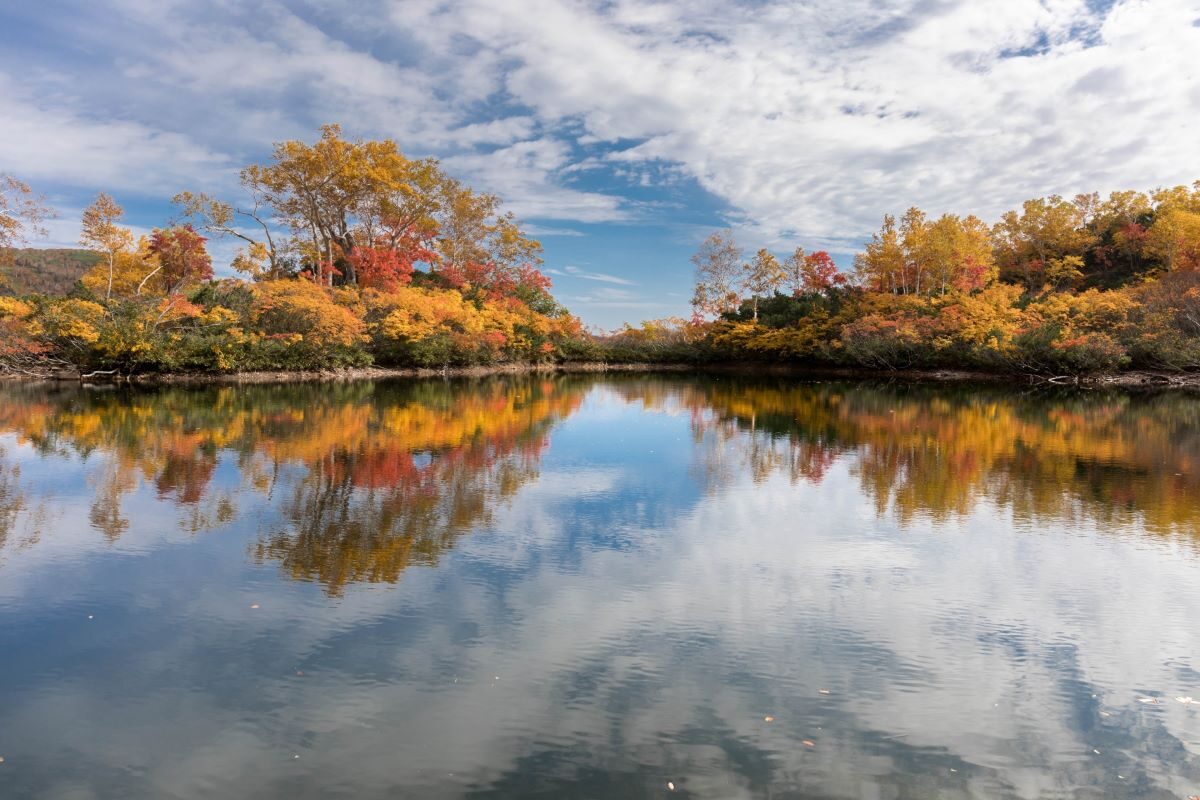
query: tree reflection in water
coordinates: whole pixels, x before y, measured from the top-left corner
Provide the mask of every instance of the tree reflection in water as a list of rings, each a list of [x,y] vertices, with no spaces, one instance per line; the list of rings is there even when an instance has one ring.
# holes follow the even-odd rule
[[[462,533],[487,522],[493,509],[534,477],[551,427],[578,407],[584,386],[559,380],[537,378],[456,383],[336,384],[103,392],[14,388],[0,413],[0,429],[42,453],[74,454],[96,462],[91,472],[91,523],[113,541],[129,527],[121,502],[143,482],[186,513],[182,523],[193,532],[229,523],[238,514],[234,495],[212,491],[213,476],[222,458],[232,459],[241,475],[242,489],[279,503],[279,518],[252,548],[258,561],[278,560],[291,577],[319,581],[334,595],[354,581],[393,582],[410,563],[432,563]],[[20,496],[0,483],[0,498],[13,497],[13,513],[0,513],[0,526],[12,527]]]
[[[1153,533],[1200,532],[1200,399],[1187,393],[1135,394],[1112,392],[1017,392],[995,386],[953,386],[811,383],[790,381],[708,380],[684,384],[632,381],[614,387],[626,399],[653,408],[671,405],[691,411],[699,471],[712,490],[746,472],[758,481],[783,471],[794,481],[820,482],[835,461],[846,459],[880,515],[894,513],[902,524],[923,516],[937,520],[968,514],[982,501],[1011,509],[1015,520],[1070,523],[1078,517],[1121,526],[1138,520]]]
[[[496,508],[538,477],[539,463],[555,424],[573,415],[588,392],[602,390],[650,410],[671,408],[690,414],[696,477],[712,493],[744,474],[759,482],[775,474],[819,484],[835,465],[844,461],[879,515],[893,515],[901,523],[968,514],[982,502],[1009,509],[1016,521],[1070,525],[1081,518],[1126,529],[1133,521],[1152,534],[1200,531],[1200,401],[1181,393],[1150,394],[1013,392],[1000,387],[847,384],[708,378],[619,377],[584,379],[556,376],[449,382],[344,383],[117,391],[8,386],[0,410],[0,433],[39,453],[75,456],[90,464],[91,524],[113,541],[130,527],[122,501],[142,485],[182,511],[181,526],[194,532],[230,524],[251,495],[273,507],[251,549],[258,563],[278,562],[291,578],[318,581],[334,596],[354,582],[395,582],[410,564],[433,564],[463,533],[488,525]],[[32,488],[22,486],[19,468],[0,455],[0,546],[29,503]],[[224,462],[237,467],[238,489],[214,488],[214,476]]]
[[[1200,400],[1186,395],[1018,392],[999,387],[854,384],[694,376],[517,377],[512,379],[106,391],[5,385],[0,402],[0,747],[12,796],[176,796],[663,797],[670,779],[682,797],[934,797],[1187,797],[1198,785],[1195,707],[1174,698],[1196,695],[1196,550]]]

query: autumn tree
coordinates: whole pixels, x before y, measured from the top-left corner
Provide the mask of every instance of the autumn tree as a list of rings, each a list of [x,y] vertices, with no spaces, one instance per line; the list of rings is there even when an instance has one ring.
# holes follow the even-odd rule
[[[799,297],[805,293],[824,292],[836,285],[843,285],[846,281],[845,276],[840,273],[832,258],[827,251],[815,251],[807,254],[803,247],[797,247],[782,264],[785,275],[785,283],[790,287],[793,297]]]
[[[963,219],[949,213],[929,224],[924,232],[923,243],[925,250],[921,258],[929,267],[928,293],[944,294],[951,289],[966,292],[978,290],[995,278],[995,272],[989,227],[973,214]]]
[[[80,280],[84,287],[97,296],[104,295],[107,299],[118,298],[132,298],[139,295],[144,284],[161,269],[158,257],[150,249],[150,239],[140,236],[136,243],[112,253],[111,259],[102,260],[81,276]]]
[[[44,222],[53,216],[43,197],[35,194],[29,185],[10,175],[0,173],[0,287],[6,283],[5,268],[10,261],[13,248],[28,241],[33,236],[46,236]]]
[[[538,269],[542,263],[540,242],[527,236],[511,213],[501,213],[499,198],[492,194],[477,192],[446,176],[443,180],[441,210],[438,217],[437,260],[433,262],[437,271],[453,285],[475,287],[492,297],[519,291],[534,295],[545,292],[549,287],[549,281]]]
[[[286,141],[275,145],[272,164],[247,166],[241,173],[242,184],[274,211],[275,218],[291,231],[303,259],[320,269],[320,265],[336,265],[348,284],[358,283],[354,265],[344,260],[355,245],[356,234],[365,246],[373,247],[390,232],[420,229],[432,232],[439,205],[438,185],[442,175],[434,160],[408,160],[393,140],[369,141],[342,139],[340,125],[325,125],[319,140],[312,145],[299,141]]]
[[[1118,270],[1126,277],[1136,273],[1147,256],[1145,249],[1148,228],[1153,218],[1153,207],[1150,197],[1146,193],[1135,191],[1113,191],[1108,198],[1099,204],[1089,224],[1098,242],[1092,253],[1092,261],[1099,270]]]
[[[240,180],[250,202],[245,209],[200,194],[182,193],[175,198],[187,218],[209,233],[240,238],[246,244],[233,266],[256,277],[273,279],[287,274],[289,259],[297,259],[308,273],[328,285],[337,280],[346,284],[403,282],[402,274],[417,263],[425,263],[455,285],[468,284],[491,296],[518,286],[535,296],[549,281],[535,273],[541,262],[541,244],[525,234],[511,213],[503,213],[496,195],[476,192],[446,175],[434,159],[408,159],[393,140],[367,141],[345,139],[338,125],[326,125],[317,142],[287,141],[276,144],[271,163],[245,167]],[[358,271],[364,265],[371,273],[364,282]],[[256,230],[247,233],[240,220]]]
[[[422,235],[416,231],[408,230],[397,236],[390,237],[387,244],[355,245],[347,256],[357,277],[359,285],[365,288],[373,288],[389,292],[411,282],[415,264],[419,262],[434,262],[438,256],[426,244]]]
[[[180,192],[171,201],[180,208],[179,218],[215,237],[234,237],[245,244],[233,259],[232,267],[256,280],[272,280],[286,277],[289,272],[285,249],[272,225],[271,211],[262,192],[244,185],[250,201],[248,206],[237,206],[214,198],[204,193]],[[250,232],[238,222],[243,220],[258,232]]]
[[[10,175],[0,173],[0,251],[15,247],[25,242],[32,236],[46,236],[45,221],[52,217],[52,213],[46,204],[45,198],[35,194],[29,185]]]
[[[782,265],[785,275],[785,283],[790,289],[793,297],[798,297],[805,292],[804,267],[806,253],[803,247],[797,246],[792,253],[787,256]]]
[[[752,320],[758,321],[758,304],[760,296],[772,296],[779,287],[783,285],[787,278],[787,274],[777,257],[764,248],[759,250],[752,260],[742,265],[741,284],[750,295],[752,306]]]
[[[1071,256],[1083,257],[1097,241],[1097,236],[1088,226],[1089,214],[1095,205],[1091,195],[1082,195],[1073,202],[1056,195],[1045,198],[1025,201],[1020,214],[1015,211],[1006,212],[992,230],[995,259],[1003,276],[1021,281],[1029,290],[1036,290],[1045,278],[1045,271],[1053,260]]]
[[[1169,270],[1200,270],[1200,214],[1180,208],[1170,208],[1157,217],[1145,236],[1145,249],[1149,255],[1157,259]]]
[[[855,257],[855,271],[860,282],[872,291],[899,294],[907,293],[908,289],[904,251],[900,242],[900,234],[893,215],[885,215],[881,231],[872,235],[871,241],[866,244],[864,251]]]
[[[205,245],[206,239],[195,231],[189,224],[166,229],[156,229],[149,240],[148,251],[156,257],[157,265],[154,271],[146,275],[138,286],[137,294],[141,294],[147,282],[154,278],[161,286],[163,293],[169,296],[178,293],[186,286],[211,279],[213,274],[212,262]]]
[[[1154,220],[1145,236],[1144,245],[1147,252],[1169,270],[1200,270],[1200,180],[1190,187],[1180,186],[1157,190],[1151,195],[1154,206]]]
[[[805,254],[800,265],[801,285],[805,292],[825,292],[836,286],[843,285],[846,281],[845,276],[841,274],[829,253],[823,250]]]
[[[83,246],[101,253],[106,257],[108,278],[105,293],[106,301],[112,297],[114,267],[118,254],[129,251],[132,247],[134,241],[132,231],[118,225],[124,214],[122,207],[109,195],[102,193],[97,196],[94,202],[82,212],[82,230],[80,242]]]
[[[885,216],[883,226],[855,261],[856,271],[863,284],[873,291],[896,294],[943,295],[952,289],[969,292],[983,287],[995,274],[988,227],[974,215],[963,218],[949,214],[932,221],[919,209],[914,207],[907,211],[897,226],[894,216]]]
[[[1161,214],[1173,209],[1181,210],[1200,214],[1200,179],[1189,186],[1180,185],[1172,187],[1157,189],[1151,193],[1151,199],[1154,205],[1155,214]]]
[[[718,315],[736,310],[739,304],[738,285],[742,263],[742,249],[737,246],[731,230],[715,231],[704,241],[691,259],[695,269],[695,285],[692,305],[699,314]]]
[[[394,141],[350,141],[342,138],[340,125],[327,125],[314,145],[295,140],[276,143],[271,164],[247,166],[240,174],[241,184],[250,202],[243,208],[205,195],[185,192],[174,197],[184,217],[211,234],[236,237],[247,244],[233,266],[256,277],[273,280],[289,273],[287,258],[293,254],[308,265],[310,272],[330,282],[339,273],[347,284],[357,284],[356,264],[346,259],[356,246],[370,249],[393,248],[418,231],[426,240],[436,232],[435,214],[441,206],[440,183],[443,176],[434,159],[412,160],[403,155]],[[242,219],[258,231],[250,234],[238,224]],[[282,230],[291,234],[287,241],[281,241]]]
[[[472,262],[479,263],[489,260],[490,256],[488,241],[495,233],[493,221],[499,213],[500,201],[495,194],[477,192],[450,178],[445,178],[441,186],[442,210],[439,220],[439,237],[437,245],[442,264],[457,268]]]

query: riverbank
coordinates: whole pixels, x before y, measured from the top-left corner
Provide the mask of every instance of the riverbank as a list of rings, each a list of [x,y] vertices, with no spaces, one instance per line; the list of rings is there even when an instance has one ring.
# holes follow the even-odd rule
[[[124,383],[141,385],[222,384],[257,384],[313,382],[340,382],[402,378],[477,377],[542,373],[663,372],[695,371],[696,366],[687,364],[568,362],[564,363],[519,363],[483,366],[433,368],[392,368],[370,367],[318,370],[282,370],[223,373],[147,373],[124,376],[114,374],[78,373],[63,371],[40,374],[5,374],[0,379],[12,381],[40,382]]]
[[[741,363],[670,363],[544,362],[444,368],[391,368],[371,367],[302,371],[273,370],[226,373],[149,373],[127,376],[63,371],[45,374],[4,374],[0,380],[23,382],[76,382],[92,384],[116,383],[142,385],[201,385],[230,384],[237,385],[315,382],[343,382],[405,378],[479,378],[499,375],[617,373],[680,373],[687,372],[858,381],[886,381],[952,383],[1018,383],[1023,386],[1076,386],[1088,388],[1108,387],[1133,389],[1168,388],[1200,391],[1200,374],[1142,370],[1079,376],[1054,376],[1023,373],[1005,373],[944,369],[875,370],[860,368],[819,367],[791,364],[751,362]]]
[[[803,376],[847,380],[884,380],[949,383],[1018,383],[1029,386],[1050,385],[1090,387],[1147,388],[1162,387],[1200,390],[1200,373],[1183,373],[1139,370],[1089,375],[1064,375],[1058,376],[1028,373],[1009,373],[946,369],[875,370],[862,368],[809,367],[799,365],[747,363],[743,364],[714,364],[696,368],[701,370],[749,375]]]

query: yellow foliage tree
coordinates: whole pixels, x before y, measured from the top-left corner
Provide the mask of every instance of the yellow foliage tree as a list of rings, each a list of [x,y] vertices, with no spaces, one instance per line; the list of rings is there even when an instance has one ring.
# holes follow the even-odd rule
[[[1147,234],[1146,245],[1147,252],[1161,261],[1168,270],[1200,270],[1200,211],[1192,211],[1177,207],[1168,209],[1157,217]]]
[[[82,276],[81,281],[85,287],[97,295],[110,299],[114,297],[128,299],[137,295],[139,287],[147,277],[153,276],[158,268],[158,259],[149,249],[149,240],[143,236],[138,239],[135,247],[122,248],[109,254],[109,259],[98,263]],[[161,294],[161,286],[151,278],[142,293]]]
[[[130,250],[133,245],[133,235],[131,231],[118,225],[124,214],[122,207],[109,195],[101,192],[90,206],[85,209],[82,216],[82,230],[80,242],[84,246],[102,253],[105,257],[107,268],[105,299],[111,299],[115,274],[115,263],[118,255]]]

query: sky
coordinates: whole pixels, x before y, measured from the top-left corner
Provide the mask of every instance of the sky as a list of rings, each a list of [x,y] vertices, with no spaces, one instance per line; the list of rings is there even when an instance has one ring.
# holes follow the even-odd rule
[[[273,141],[316,138],[320,124],[338,121],[350,137],[394,138],[407,155],[439,157],[447,171],[475,187],[498,193],[543,244],[555,295],[590,325],[612,329],[623,322],[690,313],[691,255],[708,232],[729,226],[747,252],[828,249],[844,269],[885,215],[916,205],[931,213],[975,213],[990,221],[1030,197],[1189,183],[1200,178],[1200,0],[724,0],[261,0],[250,4],[236,0],[13,0],[0,4],[0,167],[47,195],[59,215],[41,246],[73,246],[80,210],[101,190],[115,195],[136,231],[166,224],[173,213],[168,197],[186,188],[236,200],[240,167],[268,159]],[[212,242],[218,273],[227,273],[232,243]]]

